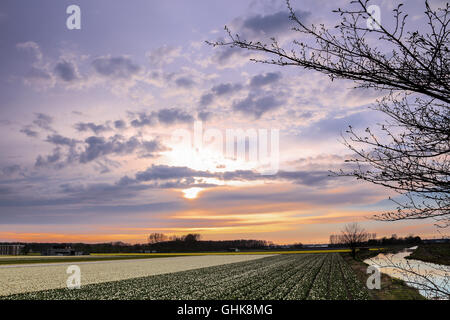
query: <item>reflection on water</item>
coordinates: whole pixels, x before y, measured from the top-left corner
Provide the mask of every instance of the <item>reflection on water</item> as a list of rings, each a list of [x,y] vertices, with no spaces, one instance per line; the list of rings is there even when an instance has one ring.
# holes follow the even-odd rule
[[[418,247],[413,247],[395,254],[380,254],[373,258],[365,260],[364,262],[370,265],[377,267],[381,272],[404,281],[409,285],[418,289],[421,294],[429,299],[449,299],[450,287],[450,267],[411,259],[404,259],[408,256]]]

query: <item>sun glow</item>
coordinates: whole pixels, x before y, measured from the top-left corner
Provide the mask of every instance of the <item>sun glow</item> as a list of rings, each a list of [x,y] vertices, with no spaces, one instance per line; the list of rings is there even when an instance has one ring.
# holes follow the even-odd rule
[[[266,183],[263,175],[260,180],[242,181],[238,179],[234,180],[230,179],[224,179],[219,175],[222,173],[242,170],[255,171],[260,165],[255,161],[250,161],[245,158],[231,158],[227,157],[221,145],[210,143],[203,143],[202,148],[194,148],[191,139],[177,141],[176,139],[168,143],[168,150],[162,152],[159,161],[167,165],[177,167],[185,167],[202,173],[208,172],[212,175],[209,177],[199,174],[199,176],[192,175],[193,182],[189,181],[190,187],[182,190],[178,189],[176,191],[181,191],[185,199],[197,199],[200,192],[205,190],[206,187],[196,187],[197,184],[202,185],[208,184],[212,186],[231,186],[235,187],[252,186],[260,185]]]
[[[182,190],[184,198],[189,199],[196,199],[199,193],[199,192],[203,190],[203,188],[195,187],[191,188]]]
[[[172,166],[184,166],[196,170],[215,172],[220,172],[240,170],[252,170],[257,167],[257,163],[251,162],[244,159],[230,159],[226,157],[222,150],[219,150],[205,145],[201,150],[195,150],[191,145],[180,143],[169,145],[170,149],[171,150],[161,153],[162,156],[161,160]]]

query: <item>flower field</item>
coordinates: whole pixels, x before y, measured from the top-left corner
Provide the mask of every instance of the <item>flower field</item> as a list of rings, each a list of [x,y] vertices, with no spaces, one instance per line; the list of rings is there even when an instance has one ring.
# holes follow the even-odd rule
[[[329,253],[327,254],[304,254],[271,256],[259,259],[184,271],[110,282],[84,285],[79,290],[57,289],[4,296],[3,299],[137,299],[246,299],[287,299],[291,300],[308,299],[331,299],[336,300],[359,299],[368,299],[369,295],[363,283],[358,280],[353,272],[338,253]]]
[[[144,259],[115,260],[103,261],[91,261],[48,263],[21,265],[0,265],[0,296],[53,289],[65,288],[68,275],[66,272],[68,266],[74,264],[79,266],[81,270],[81,281],[82,285],[94,284],[105,282],[109,282],[177,272],[246,261],[267,257],[266,255],[254,255],[218,256],[190,256],[150,258]]]

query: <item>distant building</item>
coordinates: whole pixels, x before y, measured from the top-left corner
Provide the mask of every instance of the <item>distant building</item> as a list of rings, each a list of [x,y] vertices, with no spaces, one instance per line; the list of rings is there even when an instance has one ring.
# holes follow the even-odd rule
[[[24,246],[25,245],[15,244],[0,244],[0,255],[19,255],[22,253]]]
[[[59,246],[55,246],[50,249],[47,250],[44,254],[48,256],[74,256],[83,255],[83,252],[78,252],[71,248],[72,247]]]

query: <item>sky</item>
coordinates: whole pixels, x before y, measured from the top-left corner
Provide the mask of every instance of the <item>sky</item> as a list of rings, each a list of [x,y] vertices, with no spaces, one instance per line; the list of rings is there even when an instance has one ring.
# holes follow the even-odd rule
[[[355,179],[330,176],[330,170],[339,170],[353,154],[342,144],[341,136],[350,125],[361,132],[385,120],[380,113],[369,109],[384,93],[355,88],[350,81],[332,81],[324,75],[294,67],[282,67],[251,62],[264,56],[236,48],[212,47],[204,42],[226,39],[225,26],[247,39],[266,40],[273,36],[283,45],[303,37],[292,30],[284,0],[253,0],[231,1],[212,0],[128,1],[2,0],[0,6],[0,241],[71,242],[111,242],[144,243],[149,233],[160,232],[169,235],[200,233],[203,239],[259,239],[281,243],[327,243],[330,234],[337,233],[349,222],[359,222],[366,230],[381,236],[416,234],[425,237],[439,236],[432,221],[377,222],[369,216],[396,207],[388,199],[393,192]],[[270,173],[259,155],[257,159],[233,157],[226,153],[231,130],[255,131],[260,144],[266,132]],[[347,0],[330,1],[294,0],[291,5],[304,22],[334,26],[339,18],[332,10],[349,5]],[[411,28],[424,28],[424,1],[412,0],[405,4]],[[81,9],[81,29],[68,30],[66,8],[75,4]],[[382,21],[389,21],[396,1],[371,1],[380,7]],[[430,5],[438,6],[446,1],[434,0]]]

